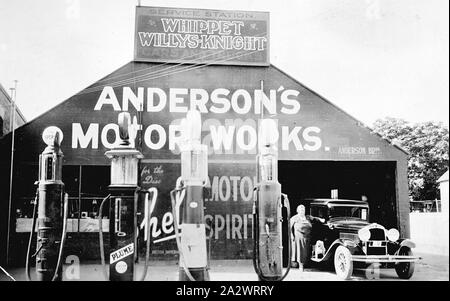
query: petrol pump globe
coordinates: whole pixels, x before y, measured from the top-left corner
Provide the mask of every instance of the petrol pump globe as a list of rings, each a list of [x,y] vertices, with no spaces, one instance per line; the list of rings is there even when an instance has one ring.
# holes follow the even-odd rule
[[[201,137],[201,115],[199,111],[195,110],[190,110],[189,112],[188,110],[186,117],[187,127],[185,132],[188,139],[188,140],[195,141],[199,143],[200,143]]]
[[[44,151],[40,156],[39,173],[39,179],[42,181],[54,181],[61,182],[62,174],[62,161],[63,155],[60,149],[60,145],[63,139],[63,134],[61,130],[57,127],[53,126],[49,126],[43,131],[42,138],[47,145]]]
[[[143,158],[143,154],[131,146],[129,141],[130,137],[129,133],[131,118],[129,112],[121,112],[118,117],[120,140],[121,140],[119,144],[111,150],[107,151],[105,154],[111,161],[111,186],[138,186],[138,169],[139,159]]]
[[[271,119],[262,119],[260,124],[259,131],[259,154],[258,158],[259,174],[260,176],[259,181],[278,181],[278,170],[277,166],[278,162],[278,152],[276,143],[279,135],[277,129],[277,125],[275,121]]]
[[[59,147],[63,139],[63,134],[61,130],[58,127],[54,126],[50,126],[46,128],[45,128],[42,134],[42,138],[48,147],[49,146],[54,147],[52,146],[56,145]]]
[[[182,128],[182,143],[180,148],[181,150],[181,177],[184,182],[188,181],[202,185],[202,183],[206,182],[208,174],[207,146],[201,144],[201,116],[199,111],[192,110],[187,113],[186,118],[181,122]]]

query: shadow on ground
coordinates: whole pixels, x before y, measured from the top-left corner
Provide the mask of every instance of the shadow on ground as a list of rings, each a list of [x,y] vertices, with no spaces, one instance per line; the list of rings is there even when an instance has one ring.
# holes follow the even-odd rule
[[[215,281],[256,281],[257,277],[253,270],[252,260],[216,260],[211,262],[210,276],[210,280]],[[445,281],[449,281],[449,257],[445,256],[429,254],[419,254],[423,259],[416,266],[415,272],[413,276],[410,280],[415,281],[440,280]],[[105,281],[100,263],[92,262],[90,263],[81,263],[79,269],[69,265],[64,265],[63,276],[63,281]],[[285,281],[339,281],[334,272],[332,267],[318,266],[305,268],[302,272],[298,269],[292,269]],[[174,281],[178,280],[178,263],[175,261],[159,261],[155,262],[151,262],[145,281]],[[379,273],[365,270],[355,270],[354,274],[351,280],[358,281],[372,280],[391,281],[399,281],[394,269],[382,269]],[[18,281],[26,281],[24,268],[13,268],[8,270],[11,276]],[[143,269],[143,263],[139,263],[136,267],[136,278],[138,279],[142,273]],[[0,281],[11,281],[10,278],[0,271]],[[34,278],[34,269],[30,273]]]

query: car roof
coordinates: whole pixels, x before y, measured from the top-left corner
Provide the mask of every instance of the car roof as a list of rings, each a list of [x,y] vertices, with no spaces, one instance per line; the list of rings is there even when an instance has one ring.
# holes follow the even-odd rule
[[[304,200],[310,202],[310,205],[325,205],[323,206],[332,205],[357,205],[368,206],[368,202],[360,200],[337,199],[329,199],[322,198],[318,199],[306,199]]]

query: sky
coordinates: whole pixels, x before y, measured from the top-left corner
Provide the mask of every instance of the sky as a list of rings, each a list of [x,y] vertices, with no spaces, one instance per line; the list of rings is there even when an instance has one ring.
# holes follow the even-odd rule
[[[258,0],[193,0],[189,1],[173,0],[141,0],[141,5],[150,6],[266,11],[270,12],[270,62],[370,127],[377,118],[391,117],[402,118],[411,122],[440,121],[449,126],[449,0]],[[14,86],[14,80],[18,80],[16,102],[28,121],[35,118],[133,59],[135,0],[28,0],[14,1],[0,0],[0,82],[7,91]]]

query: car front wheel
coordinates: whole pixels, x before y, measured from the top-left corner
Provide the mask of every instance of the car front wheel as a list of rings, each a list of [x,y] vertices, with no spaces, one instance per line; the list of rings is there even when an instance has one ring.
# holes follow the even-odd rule
[[[410,279],[412,276],[414,272],[415,264],[414,262],[400,262],[395,264],[395,269],[397,274],[399,278],[404,279]],[[399,252],[399,255],[408,256],[413,256],[412,250],[410,248],[406,247],[402,247]]]
[[[338,277],[345,280],[350,279],[353,273],[353,263],[351,258],[352,256],[350,252],[346,247],[342,246],[338,246],[335,252],[334,259],[334,265],[336,273]]]

